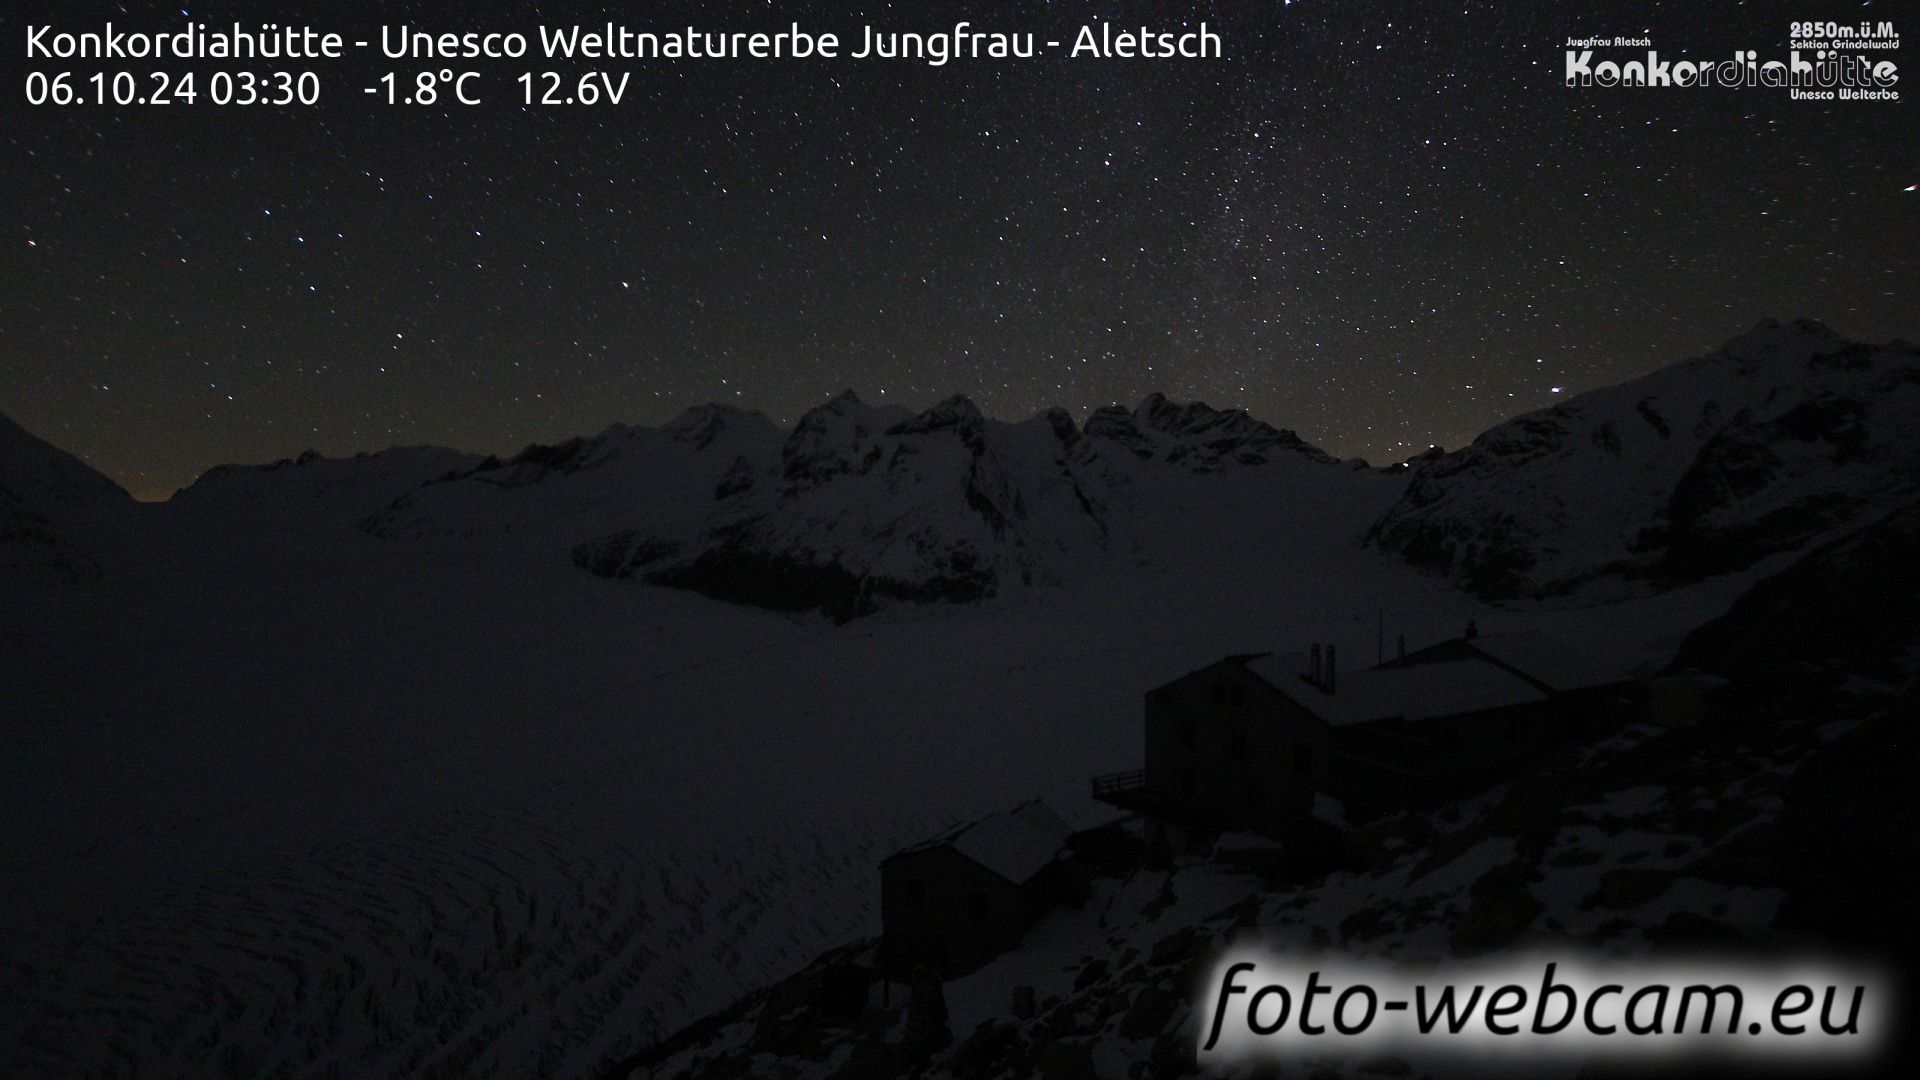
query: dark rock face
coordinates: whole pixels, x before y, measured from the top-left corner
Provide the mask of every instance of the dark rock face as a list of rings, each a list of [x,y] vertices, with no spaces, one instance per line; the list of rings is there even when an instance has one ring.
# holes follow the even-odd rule
[[[574,547],[573,558],[575,565],[597,576],[612,578],[627,578],[640,568],[677,553],[680,545],[676,542],[646,538],[634,530],[625,530],[597,540],[584,542]]]
[[[748,490],[753,486],[755,479],[755,471],[750,461],[745,456],[739,456],[715,485],[714,496],[716,500],[723,500]]]
[[[1706,443],[1676,486],[1664,513],[1666,529],[1643,534],[1644,548],[1660,556],[1650,574],[1667,581],[1684,582],[1743,568],[1774,552],[1792,550],[1880,505],[1887,493],[1874,488],[1858,493],[1817,489],[1794,501],[1754,515],[1743,515],[1738,508],[1790,474],[1792,466],[1775,448],[1798,443],[1840,468],[1858,462],[1871,467],[1875,445],[1868,427],[1871,414],[1866,403],[1838,396],[1806,401],[1774,420],[1717,434]]]
[[[590,445],[586,438],[575,437],[555,445],[532,444],[506,463],[509,467],[532,466],[522,471],[526,474],[522,482],[534,482],[546,474],[576,472],[586,464]]]
[[[734,548],[708,547],[690,562],[684,562],[644,575],[648,583],[692,590],[717,599],[780,611],[819,610],[840,623],[871,613],[891,602],[972,602],[992,596],[998,579],[974,561],[968,551],[957,549],[943,554],[929,576],[912,581],[858,574],[835,562],[811,563],[742,545]]]
[[[66,539],[54,525],[10,492],[0,488],[0,576],[9,575],[48,577],[60,581],[78,581],[100,578],[102,571],[99,562],[82,548]]]
[[[1826,693],[1834,680],[1858,675],[1892,681],[1911,679],[1915,649],[1920,643],[1920,512],[1919,503],[1899,508],[1869,525],[1817,548],[1787,569],[1757,584],[1724,615],[1688,635],[1675,663],[1698,667],[1765,686],[1782,683]]]
[[[1900,341],[1876,346],[1845,342],[1818,323],[1764,323],[1712,354],[1500,425],[1457,452],[1414,459],[1408,491],[1371,529],[1371,542],[1425,569],[1450,575],[1486,599],[1569,593],[1605,578],[1637,590],[1659,590],[1750,567],[1767,556],[1794,550],[1920,496],[1920,349]]]

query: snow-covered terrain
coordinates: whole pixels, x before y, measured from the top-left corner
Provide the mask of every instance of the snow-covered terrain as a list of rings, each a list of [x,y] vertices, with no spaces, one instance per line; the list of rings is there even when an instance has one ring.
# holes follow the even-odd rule
[[[1417,459],[1408,492],[1374,528],[1376,542],[1418,564],[1447,572],[1488,598],[1668,586],[1745,568],[1765,557],[1864,522],[1920,494],[1920,347],[1904,342],[1870,345],[1846,341],[1818,323],[1802,320],[1788,324],[1766,321],[1713,353],[1498,425],[1458,452]]]
[[[836,965],[870,958],[873,939],[857,940],[623,1064],[628,1076],[860,1077],[909,1074],[958,1079],[1014,1076],[1570,1076],[1644,1074],[1648,1063],[1606,1059],[1585,1046],[1553,1059],[1490,1054],[1466,1058],[1415,1042],[1351,1059],[1320,1052],[1275,1062],[1195,1064],[1198,988],[1230,945],[1282,955],[1412,965],[1456,980],[1490,952],[1556,959],[1769,954],[1859,955],[1889,966],[1913,960],[1920,942],[1910,915],[1909,858],[1920,802],[1908,780],[1920,759],[1908,735],[1920,665],[1920,574],[1908,554],[1920,540],[1920,507],[1908,507],[1822,548],[1761,585],[1687,641],[1682,657],[1732,674],[1729,705],[1698,725],[1670,728],[1644,722],[1544,758],[1523,774],[1455,804],[1377,821],[1352,832],[1338,869],[1300,872],[1279,847],[1232,834],[1163,864],[1149,856],[1143,819],[1125,820],[1139,854],[1090,866],[1096,877],[1087,897],[1049,912],[1015,949],[948,983],[872,988],[863,1011],[827,1010],[824,979]],[[1872,590],[1850,630],[1839,628],[1848,599]],[[1786,1060],[1782,1076],[1809,1068],[1803,1058]],[[1711,1061],[1683,1066],[1689,1074],[1714,1071]]]
[[[98,576],[101,548],[112,544],[132,509],[132,499],[124,490],[83,462],[20,428],[4,416],[0,416],[0,583],[54,580],[68,582]]]
[[[1062,412],[1005,424],[954,398],[916,415],[843,397],[783,433],[759,415],[712,407],[661,429],[626,428],[497,461],[426,448],[215,471],[165,505],[128,507],[86,581],[5,571],[0,619],[0,880],[0,1075],[570,1075],[592,1071],[877,928],[877,859],[953,822],[1042,796],[1071,816],[1087,813],[1086,776],[1139,765],[1141,691],[1228,653],[1331,642],[1356,659],[1403,633],[1414,645],[1452,635],[1472,616],[1486,632],[1537,628],[1582,641],[1626,669],[1651,671],[1758,579],[1793,561],[1780,550],[1741,570],[1614,603],[1495,606],[1364,541],[1375,522],[1400,520],[1417,473],[1356,469],[1243,415],[1150,400],[1076,425]],[[1863,406],[1867,462],[1902,438],[1876,427],[1914,393],[1903,383]],[[0,483],[14,487],[37,443],[0,443]],[[1883,349],[1850,374],[1858,383],[1890,371]],[[1639,412],[1637,391],[1622,397],[1615,431]],[[1520,508],[1541,502],[1544,477],[1521,487]],[[1796,466],[1778,472],[1802,488],[1822,474]],[[1803,358],[1782,379],[1827,379]]]
[[[377,536],[360,525],[387,512],[396,489],[436,493],[447,464],[406,451],[224,473],[168,504],[140,507],[142,538],[91,588],[46,604],[31,624],[7,618],[0,699],[11,750],[0,765],[6,890],[0,913],[0,1071],[10,1075],[120,1075],[140,1061],[159,1074],[575,1074],[624,1055],[872,928],[878,858],[953,821],[1044,793],[1071,804],[1091,774],[1135,763],[1139,685],[1252,643],[1345,634],[1359,649],[1382,602],[1416,635],[1457,627],[1469,608],[1450,586],[1403,569],[1358,542],[1402,481],[1330,465],[1146,475],[1141,500],[1163,518],[1156,567],[1093,563],[1069,585],[1007,591],[990,604],[895,606],[846,625],[597,577],[574,566],[559,532],[531,532],[527,550],[457,535]]]

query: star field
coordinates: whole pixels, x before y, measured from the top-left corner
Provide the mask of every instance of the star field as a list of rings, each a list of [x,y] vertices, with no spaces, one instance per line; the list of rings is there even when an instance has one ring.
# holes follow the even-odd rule
[[[1740,47],[1780,56],[1803,4],[1302,3],[1022,4],[1001,15],[944,4],[391,5],[377,20],[461,31],[614,20],[652,26],[943,30],[957,18],[1062,37],[1101,14],[1125,26],[1209,23],[1227,43],[1223,61],[808,62],[599,63],[634,75],[622,106],[524,108],[512,77],[547,60],[465,62],[490,75],[485,106],[385,107],[359,93],[383,71],[433,66],[363,55],[320,67],[327,88],[317,108],[8,108],[0,186],[13,213],[0,261],[0,409],[148,497],[162,497],[212,464],[428,442],[496,452],[726,400],[787,421],[842,389],[916,408],[961,391],[998,417],[1135,402],[1150,391],[1244,408],[1335,452],[1383,462],[1466,440],[1502,418],[1702,352],[1764,317],[1813,316],[1857,338],[1913,337],[1919,170],[1911,102],[1793,102],[1777,89],[1568,90],[1559,80],[1566,37],[1647,31],[1663,54],[1722,59]],[[275,5],[68,5],[42,18],[66,29],[265,19],[371,34],[366,12],[291,1]],[[20,15],[3,21],[9,80],[21,86]]]

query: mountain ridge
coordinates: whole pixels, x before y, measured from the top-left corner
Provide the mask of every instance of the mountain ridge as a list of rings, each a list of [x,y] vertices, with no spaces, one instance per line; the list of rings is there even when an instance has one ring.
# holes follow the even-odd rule
[[[1787,324],[1768,319],[1712,352],[1496,425],[1462,449],[1415,458],[1407,493],[1370,531],[1369,541],[1411,563],[1452,577],[1489,600],[1573,594],[1590,589],[1651,588],[1746,569],[1772,553],[1795,550],[1920,493],[1920,348],[1900,339],[1876,345],[1850,341],[1804,318]]]
[[[1920,492],[1920,348],[1903,341],[1857,343],[1805,319],[1762,322],[1713,351],[1494,425],[1466,446],[1379,469],[1333,457],[1296,434],[1245,413],[1150,393],[1134,407],[1104,406],[1079,423],[1062,407],[1012,421],[990,418],[966,395],[952,395],[918,411],[841,392],[783,428],[761,412],[719,403],[691,407],[660,426],[619,424],[502,458],[422,446],[331,459],[311,452],[263,466],[215,466],[164,505],[174,515],[300,518],[303,528],[339,519],[378,539],[502,545],[611,578],[630,578],[775,610],[818,610],[844,620],[896,603],[979,601],[1011,589],[1058,584],[1092,567],[1152,564],[1182,557],[1175,535],[1198,524],[1231,536],[1247,502],[1295,499],[1294,480],[1318,469],[1377,477],[1400,487],[1356,542],[1453,580],[1487,601],[1656,591],[1745,568],[1828,537]],[[39,477],[36,490],[119,492],[108,480],[10,424],[18,449],[0,455],[0,500],[14,475]],[[91,567],[43,506],[8,506],[9,548],[45,563]],[[1354,500],[1371,501],[1387,489],[1354,481]]]

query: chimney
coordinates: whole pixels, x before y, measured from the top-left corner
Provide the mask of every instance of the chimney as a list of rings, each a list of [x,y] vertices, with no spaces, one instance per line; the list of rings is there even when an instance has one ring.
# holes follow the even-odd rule
[[[1330,695],[1336,691],[1336,669],[1335,648],[1331,643],[1326,646],[1323,690]]]
[[[1404,661],[1406,657],[1406,637],[1402,634],[1398,636],[1397,645],[1397,653],[1399,661]]]
[[[1321,686],[1322,677],[1321,648],[1320,644],[1314,643],[1310,648],[1309,670],[1305,677],[1309,684],[1317,688]]]

